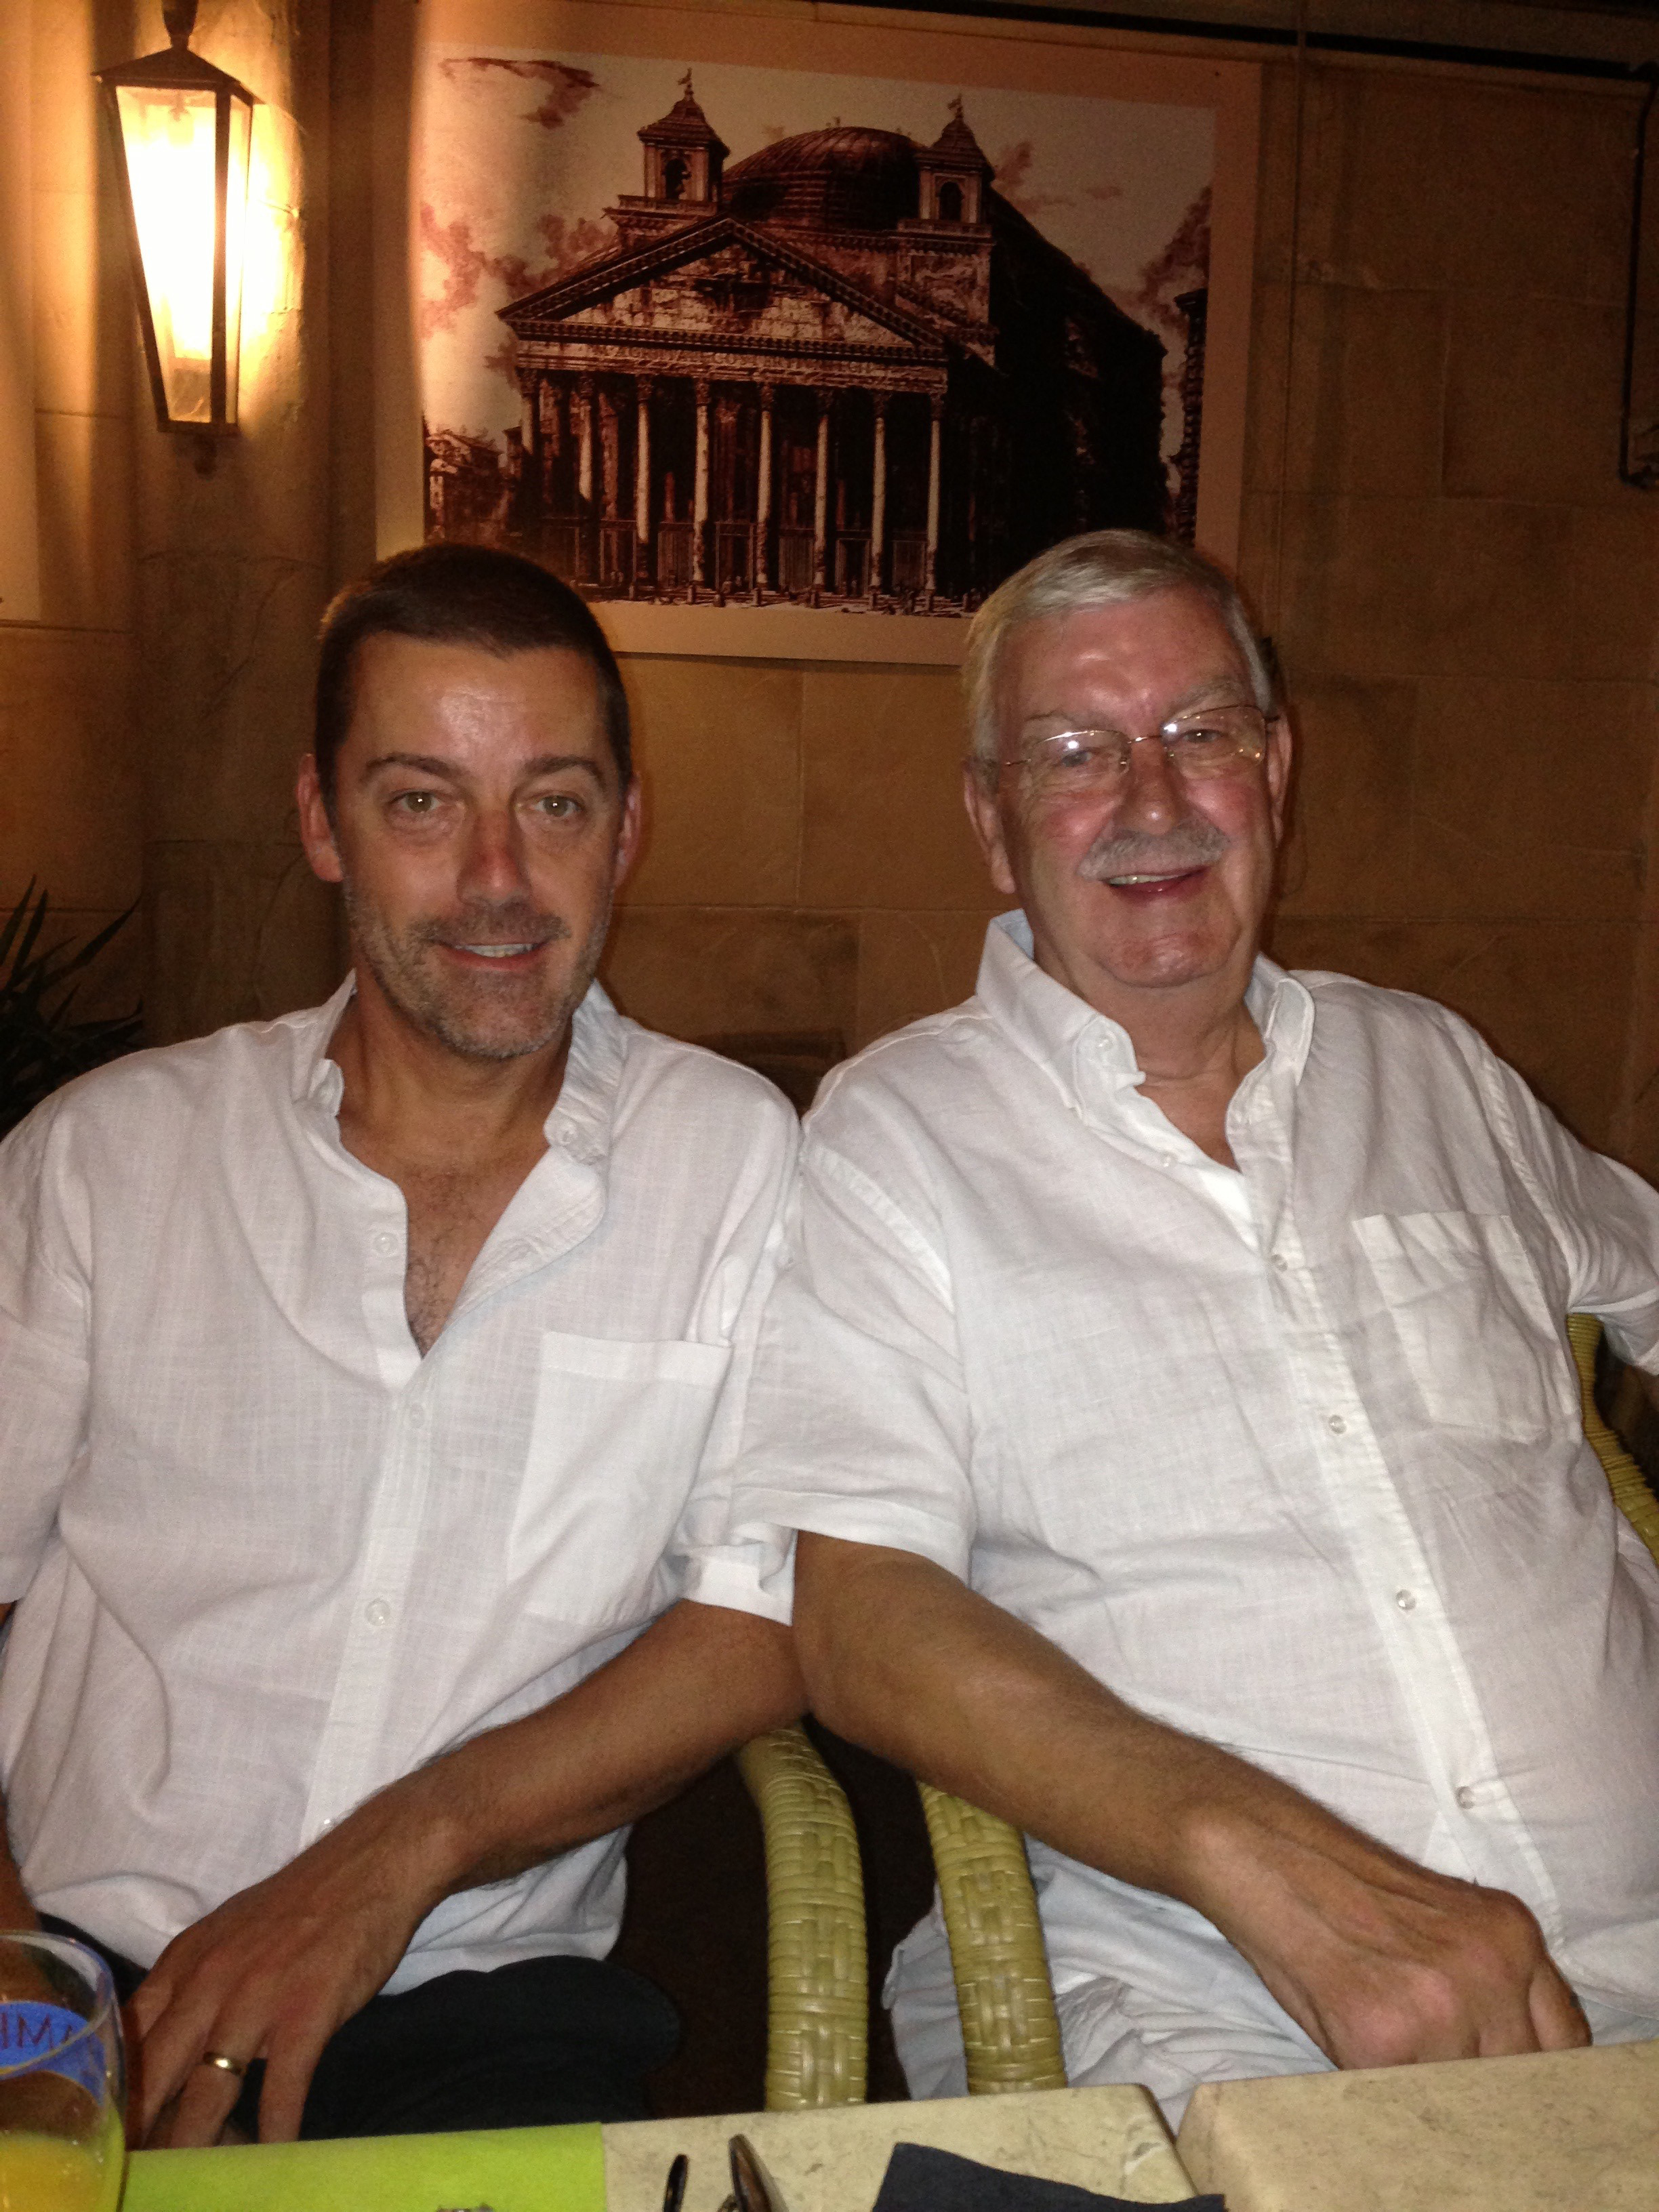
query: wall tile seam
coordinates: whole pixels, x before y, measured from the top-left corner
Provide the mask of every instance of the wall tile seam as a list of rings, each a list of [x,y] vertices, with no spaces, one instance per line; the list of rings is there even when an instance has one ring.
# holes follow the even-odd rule
[[[89,637],[131,638],[136,635],[136,626],[120,627],[103,625],[7,621],[0,623],[0,650],[3,650],[3,641],[9,634],[25,635],[36,637]]]
[[[1413,277],[1409,282],[1370,277],[1328,263],[1299,263],[1294,288],[1299,298],[1313,292],[1358,292],[1369,296],[1514,302],[1519,301],[1575,308],[1601,308],[1616,312],[1622,317],[1625,302],[1624,292],[1571,291],[1545,287],[1477,283],[1461,278]],[[1292,288],[1287,270],[1263,267],[1255,272],[1260,289],[1286,292]]]

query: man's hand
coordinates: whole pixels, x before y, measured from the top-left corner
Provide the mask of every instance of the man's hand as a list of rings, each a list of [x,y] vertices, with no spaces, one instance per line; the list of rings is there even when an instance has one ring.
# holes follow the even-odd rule
[[[1290,1806],[1272,1808],[1268,1820],[1241,1812],[1200,1823],[1188,1863],[1207,1862],[1190,1896],[1250,1962],[1279,2002],[1339,2067],[1357,2068],[1577,2047],[1590,2039],[1579,2003],[1550,1959],[1533,1914],[1513,1895],[1432,1873],[1362,1836],[1293,1796]]]
[[[1176,1897],[1206,1916],[1247,1960],[1287,2012],[1340,2067],[1569,2047],[1589,2040],[1577,2002],[1549,1959],[1535,1921],[1516,1898],[1431,1873],[1353,1829],[1291,1788],[1240,1759],[1136,1713],[1045,1639],[927,1560],[897,1551],[802,1534],[796,1571],[796,1632],[813,1709],[834,1729],[1119,1880]]]
[[[800,1712],[805,1699],[789,1631],[762,1618],[687,1601],[677,1605],[613,1659],[540,1711],[482,1735],[381,1791],[270,1878],[239,1893],[173,1940],[128,2008],[136,2059],[135,2142],[177,2146],[214,2142],[240,2094],[237,2076],[202,2062],[206,2052],[266,2063],[258,2130],[262,2142],[295,2138],[316,2062],[331,2035],[385,1985],[422,1919],[446,1896],[474,1885],[501,1881],[631,1820],[672,1796],[726,1752]]]
[[[385,1984],[433,1903],[435,1877],[419,1863],[420,1837],[399,1818],[395,1791],[370,1802],[271,1877],[237,1894],[177,1937],[164,1952],[127,2008],[135,2090],[134,2142],[179,2147],[216,2142],[241,2089],[240,2077],[203,2061],[210,2051],[242,2062],[266,2061],[258,2129],[262,2141],[295,2138],[315,2065],[330,2036]]]

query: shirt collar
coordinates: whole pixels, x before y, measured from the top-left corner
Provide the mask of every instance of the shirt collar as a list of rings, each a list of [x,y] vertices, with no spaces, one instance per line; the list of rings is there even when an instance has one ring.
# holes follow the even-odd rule
[[[988,929],[976,986],[977,995],[994,1018],[1028,1056],[1044,1067],[1074,1100],[1105,1084],[1115,1095],[1136,1089],[1145,1081],[1128,1031],[1040,969],[1035,959],[1032,933],[1024,914],[1018,910],[995,918]],[[1262,1036],[1268,1063],[1285,1066],[1293,1081],[1300,1077],[1311,1042],[1314,1001],[1301,982],[1264,956],[1257,956],[1245,996],[1246,1006]]]
[[[623,1020],[597,980],[590,984],[573,1018],[571,1045],[559,1096],[544,1126],[550,1147],[556,1146],[586,1165],[599,1165],[608,1155],[615,1105],[627,1048]],[[349,975],[328,1000],[295,1022],[292,1096],[297,1104],[310,1103],[337,1122],[343,1091],[343,1073],[327,1049],[356,986],[354,975]]]

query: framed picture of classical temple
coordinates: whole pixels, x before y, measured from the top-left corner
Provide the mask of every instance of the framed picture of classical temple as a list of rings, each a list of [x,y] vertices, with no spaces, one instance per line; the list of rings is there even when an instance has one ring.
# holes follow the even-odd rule
[[[1230,559],[1237,544],[1258,93],[1251,64],[1127,50],[1086,30],[784,6],[652,7],[568,0],[424,0],[414,69],[418,120],[410,195],[422,532],[517,547],[544,561],[597,602],[623,649],[910,661],[959,659],[968,615],[1029,555],[1075,530],[1129,524],[1183,537]]]

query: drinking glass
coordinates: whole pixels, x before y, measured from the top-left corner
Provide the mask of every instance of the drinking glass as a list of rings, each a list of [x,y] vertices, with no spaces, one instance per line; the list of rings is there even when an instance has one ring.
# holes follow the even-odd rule
[[[0,2212],[114,2212],[121,2196],[125,2160],[124,2131],[125,2073],[118,2014],[108,1969],[94,1954],[72,1941],[33,1932],[0,1933]]]

